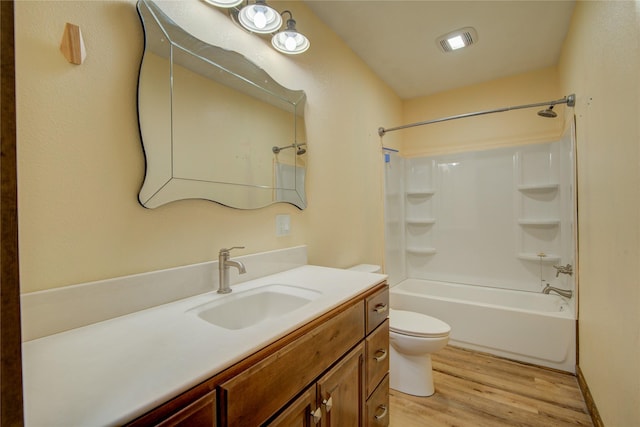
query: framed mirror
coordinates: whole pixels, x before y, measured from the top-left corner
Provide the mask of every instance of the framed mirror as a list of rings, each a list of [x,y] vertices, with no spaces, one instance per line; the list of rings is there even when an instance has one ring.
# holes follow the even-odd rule
[[[176,24],[152,0],[138,0],[137,7],[145,33],[145,46],[138,80],[138,118],[146,165],[145,178],[138,197],[140,203],[147,208],[154,208],[176,200],[191,199],[205,199],[227,206],[242,209],[255,209],[279,202],[291,203],[301,209],[306,207],[305,185],[306,145],[304,110],[306,97],[304,91],[287,89],[276,82],[263,70],[241,55],[201,41]]]

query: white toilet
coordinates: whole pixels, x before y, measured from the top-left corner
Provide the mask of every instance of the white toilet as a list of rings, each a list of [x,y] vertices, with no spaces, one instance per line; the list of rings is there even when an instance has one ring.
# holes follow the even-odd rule
[[[432,372],[431,354],[443,348],[448,342],[451,329],[449,325],[438,319],[419,313],[401,310],[391,309],[389,314],[390,320],[390,387],[401,392],[417,396],[431,396],[435,391]]]
[[[389,313],[390,323],[390,387],[401,392],[417,396],[431,396],[435,391],[432,372],[431,354],[445,347],[448,342],[451,329],[448,324],[438,319],[420,313],[402,310],[390,309]],[[367,264],[362,264],[349,268],[352,270],[375,273],[381,271],[379,266]]]

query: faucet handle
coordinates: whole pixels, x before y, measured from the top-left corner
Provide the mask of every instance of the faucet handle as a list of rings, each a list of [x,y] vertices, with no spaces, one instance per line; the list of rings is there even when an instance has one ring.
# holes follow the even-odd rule
[[[558,277],[560,273],[571,275],[573,274],[573,272],[572,265],[568,263],[566,266],[559,266],[553,265],[553,267],[557,270],[556,275],[556,277]]]
[[[242,246],[233,246],[235,247],[227,248],[229,249],[225,248],[220,249],[220,253],[224,253],[224,252],[228,253],[232,250],[237,249],[243,249],[246,247]]]

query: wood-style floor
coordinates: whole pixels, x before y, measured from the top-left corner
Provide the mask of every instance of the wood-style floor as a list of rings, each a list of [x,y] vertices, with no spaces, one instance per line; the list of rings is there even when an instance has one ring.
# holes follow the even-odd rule
[[[390,390],[390,427],[467,427],[491,427],[512,426],[535,427],[578,426],[593,426],[575,376],[560,372],[520,363],[485,354],[448,346],[432,356],[436,393],[429,398],[417,397]]]

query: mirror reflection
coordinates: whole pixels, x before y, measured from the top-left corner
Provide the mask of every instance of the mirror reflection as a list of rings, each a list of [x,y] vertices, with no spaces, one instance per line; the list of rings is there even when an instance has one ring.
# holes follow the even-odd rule
[[[138,83],[138,116],[146,163],[145,179],[139,194],[139,202],[149,209],[177,200],[199,198],[242,209],[255,209],[279,202],[291,203],[301,209],[307,207],[304,186],[307,148],[304,121],[305,93],[280,86],[264,71],[241,55],[200,41],[178,26],[151,0],[139,0],[137,6],[145,34],[145,46]]]

